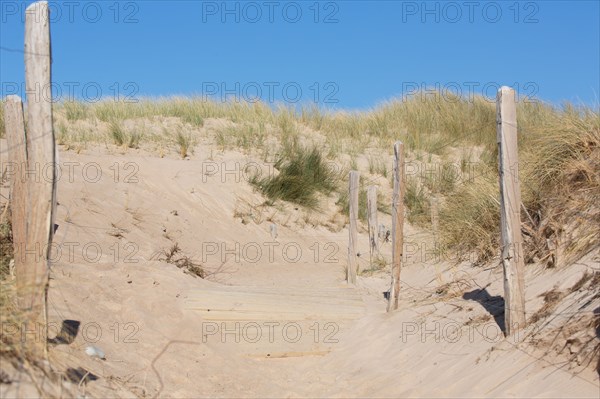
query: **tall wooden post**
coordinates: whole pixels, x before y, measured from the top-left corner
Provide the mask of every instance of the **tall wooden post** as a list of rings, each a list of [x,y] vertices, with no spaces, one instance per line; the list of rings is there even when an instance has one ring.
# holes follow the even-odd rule
[[[359,172],[355,171],[350,171],[349,176],[349,235],[348,258],[347,280],[349,283],[356,284],[356,277],[358,265],[358,260],[357,245],[358,241],[357,236],[358,211],[359,181]]]
[[[515,98],[515,93],[513,89],[504,86],[499,89],[497,96],[497,136],[498,148],[501,221],[501,238],[502,252],[501,256],[504,274],[505,328],[506,335],[511,335],[525,326],[524,267],[520,215],[521,196],[520,191],[518,158],[517,135],[517,120]]]
[[[19,305],[27,314],[31,328],[36,328],[35,343],[26,342],[27,347],[42,355],[46,353],[47,313],[46,301],[48,282],[48,261],[54,229],[54,212],[56,200],[56,179],[55,146],[52,115],[51,80],[51,55],[49,13],[47,1],[33,3],[26,9],[25,28],[25,71],[27,102],[27,169],[36,171],[38,175],[28,175],[26,181],[27,188],[26,241],[21,244],[26,246],[23,269],[20,273],[21,282],[17,281],[18,288],[22,293]],[[51,171],[50,176],[40,176],[41,171]]]
[[[394,145],[393,187],[392,212],[392,240],[393,244],[392,255],[392,275],[390,293],[388,299],[387,311],[398,309],[398,304],[400,285],[400,275],[402,259],[403,241],[404,205],[404,147],[402,141],[397,141]]]

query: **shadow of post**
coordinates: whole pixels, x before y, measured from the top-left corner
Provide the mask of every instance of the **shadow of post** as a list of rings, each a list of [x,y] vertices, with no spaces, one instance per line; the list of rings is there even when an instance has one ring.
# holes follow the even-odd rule
[[[504,334],[506,334],[504,316],[504,312],[505,302],[502,296],[491,296],[486,288],[482,289],[477,289],[463,294],[463,299],[476,301],[481,304],[490,315],[493,316],[496,323]]]
[[[66,319],[68,320],[63,320],[60,332],[54,338],[50,338],[46,341],[50,344],[56,345],[61,344],[65,344],[69,345],[74,341],[78,333],[80,325],[80,322],[76,320],[70,320]]]
[[[76,384],[86,384],[91,381],[95,381],[100,378],[98,376],[85,369],[81,367],[76,368],[68,368],[65,373],[65,378],[69,381]]]

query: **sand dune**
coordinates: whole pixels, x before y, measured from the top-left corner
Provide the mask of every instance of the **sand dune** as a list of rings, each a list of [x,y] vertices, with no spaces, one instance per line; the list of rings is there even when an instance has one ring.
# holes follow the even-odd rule
[[[49,301],[51,337],[70,319],[78,326],[75,338],[50,346],[50,358],[55,369],[66,373],[70,368],[89,371],[86,384],[70,383],[70,389],[98,397],[498,397],[598,397],[599,379],[592,367],[578,367],[543,339],[553,336],[552,328],[523,331],[532,335],[518,342],[502,337],[497,309],[502,307],[502,278],[500,266],[477,267],[425,258],[417,253],[408,258],[403,272],[399,311],[386,314],[383,292],[389,287],[389,270],[359,276],[357,288],[345,285],[343,271],[346,260],[347,230],[332,231],[323,227],[299,227],[300,213],[292,215],[287,224],[278,222],[276,239],[269,220],[245,223],[235,215],[240,197],[250,202],[261,198],[242,177],[201,174],[211,160],[202,153],[187,160],[163,158],[141,151],[130,151],[124,154],[98,147],[77,153],[61,152],[61,164],[75,164],[72,175],[63,174],[58,184],[57,255],[53,260]],[[532,266],[527,269],[527,310],[532,313],[543,305],[540,295],[556,286],[567,292],[588,269],[599,270],[597,250],[569,268],[550,271]],[[552,317],[597,309],[600,301],[591,291],[571,292]],[[164,253],[176,243],[184,255],[202,264],[209,276],[200,279],[167,262]],[[226,152],[216,161],[220,166],[255,161],[236,152]],[[24,396],[32,386],[21,384],[2,385],[2,397]],[[421,243],[431,240],[427,232],[408,226],[407,236]],[[101,348],[107,359],[92,358],[84,352],[91,345]],[[366,235],[360,233],[361,252],[368,253]],[[382,252],[391,253],[390,243],[385,243]],[[389,216],[381,215],[382,223],[389,223]]]

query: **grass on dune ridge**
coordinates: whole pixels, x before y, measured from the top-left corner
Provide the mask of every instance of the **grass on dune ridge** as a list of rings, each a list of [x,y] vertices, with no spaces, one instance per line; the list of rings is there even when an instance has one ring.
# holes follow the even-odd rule
[[[434,93],[419,93],[408,98],[389,101],[373,109],[361,112],[328,111],[312,106],[297,109],[260,103],[230,102],[224,103],[196,98],[145,99],[135,103],[102,101],[96,103],[66,102],[55,105],[56,140],[70,148],[84,148],[87,143],[109,143],[126,148],[172,148],[182,157],[187,157],[201,140],[215,144],[221,149],[240,149],[275,161],[279,175],[252,182],[271,201],[281,199],[312,208],[318,207],[318,192],[326,195],[336,192],[340,194],[339,206],[344,209],[345,173],[327,174],[325,159],[340,162],[350,156],[352,169],[358,167],[356,159],[366,158],[370,166],[362,172],[390,179],[392,143],[397,140],[404,141],[408,161],[416,162],[429,172],[407,176],[406,204],[408,221],[427,226],[429,222],[429,200],[434,195],[440,198],[440,228],[443,245],[460,251],[475,252],[481,262],[497,254],[499,234],[499,213],[497,172],[496,111],[494,102],[482,97],[467,99]],[[569,105],[554,107],[537,100],[524,98],[517,103],[519,135],[520,179],[524,209],[522,219],[527,228],[527,247],[532,259],[544,257],[544,243],[551,237],[563,240],[566,251],[580,253],[600,243],[593,226],[600,225],[600,215],[595,200],[600,197],[600,116],[597,110]],[[167,117],[177,121],[157,131],[151,127]],[[207,120],[222,120],[223,124],[206,126]],[[581,224],[579,228],[571,227],[575,220]],[[0,128],[3,124],[3,113],[0,109]]]

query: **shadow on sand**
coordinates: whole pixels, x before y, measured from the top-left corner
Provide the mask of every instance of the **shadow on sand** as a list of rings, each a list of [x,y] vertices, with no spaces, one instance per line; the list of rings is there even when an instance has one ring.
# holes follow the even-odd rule
[[[50,344],[56,345],[61,344],[65,344],[69,345],[74,341],[77,335],[79,330],[80,322],[76,320],[63,320],[62,324],[61,329],[55,338],[50,338],[46,341]]]
[[[486,288],[482,289],[477,289],[463,294],[463,299],[476,301],[482,305],[491,316],[493,316],[495,321],[503,333],[507,333],[505,332],[504,309],[505,303],[502,296],[491,296],[488,292]]]

